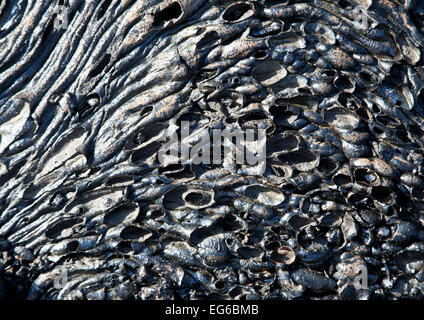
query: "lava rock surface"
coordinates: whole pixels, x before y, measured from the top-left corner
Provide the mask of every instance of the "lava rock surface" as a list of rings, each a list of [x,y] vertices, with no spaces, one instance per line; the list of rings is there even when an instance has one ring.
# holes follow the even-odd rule
[[[419,0],[258,1],[194,0],[58,0],[0,0],[0,299],[423,299],[424,293],[424,2]],[[266,167],[263,175],[251,175],[248,164],[217,165],[175,162],[162,165],[157,158],[167,132],[178,129],[183,121],[189,121],[191,133],[206,129],[239,129],[260,128],[266,130]]]

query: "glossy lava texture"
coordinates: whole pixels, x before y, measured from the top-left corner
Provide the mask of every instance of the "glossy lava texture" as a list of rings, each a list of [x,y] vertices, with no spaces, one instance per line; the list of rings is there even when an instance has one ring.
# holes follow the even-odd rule
[[[41,1],[31,0],[0,1],[0,297],[7,299],[386,299],[424,298],[424,60],[423,56],[424,4],[421,0],[258,1],[156,0]],[[266,172],[260,176],[248,176],[248,165],[221,166],[169,163],[162,167],[157,157],[166,129],[189,120],[191,133],[204,128],[265,128],[267,135]],[[68,28],[55,29],[56,5],[68,7]],[[367,21],[366,29],[357,24],[355,7],[361,6]],[[366,269],[367,287],[353,286],[355,278]],[[68,280],[55,287],[55,280],[66,272]]]

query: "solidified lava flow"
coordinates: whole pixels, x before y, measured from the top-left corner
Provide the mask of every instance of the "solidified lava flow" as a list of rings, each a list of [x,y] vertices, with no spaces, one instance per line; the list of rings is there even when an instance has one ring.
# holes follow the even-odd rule
[[[0,299],[333,299],[424,299],[424,0],[312,0],[308,1],[150,0],[0,0]],[[263,172],[255,172],[247,161],[212,161],[183,160],[183,145],[192,150],[207,135],[197,160],[210,156],[205,152],[218,144],[207,136],[216,130],[265,132]],[[182,140],[184,123],[191,134],[174,149],[174,156],[161,161],[161,149],[170,142],[171,132]]]

